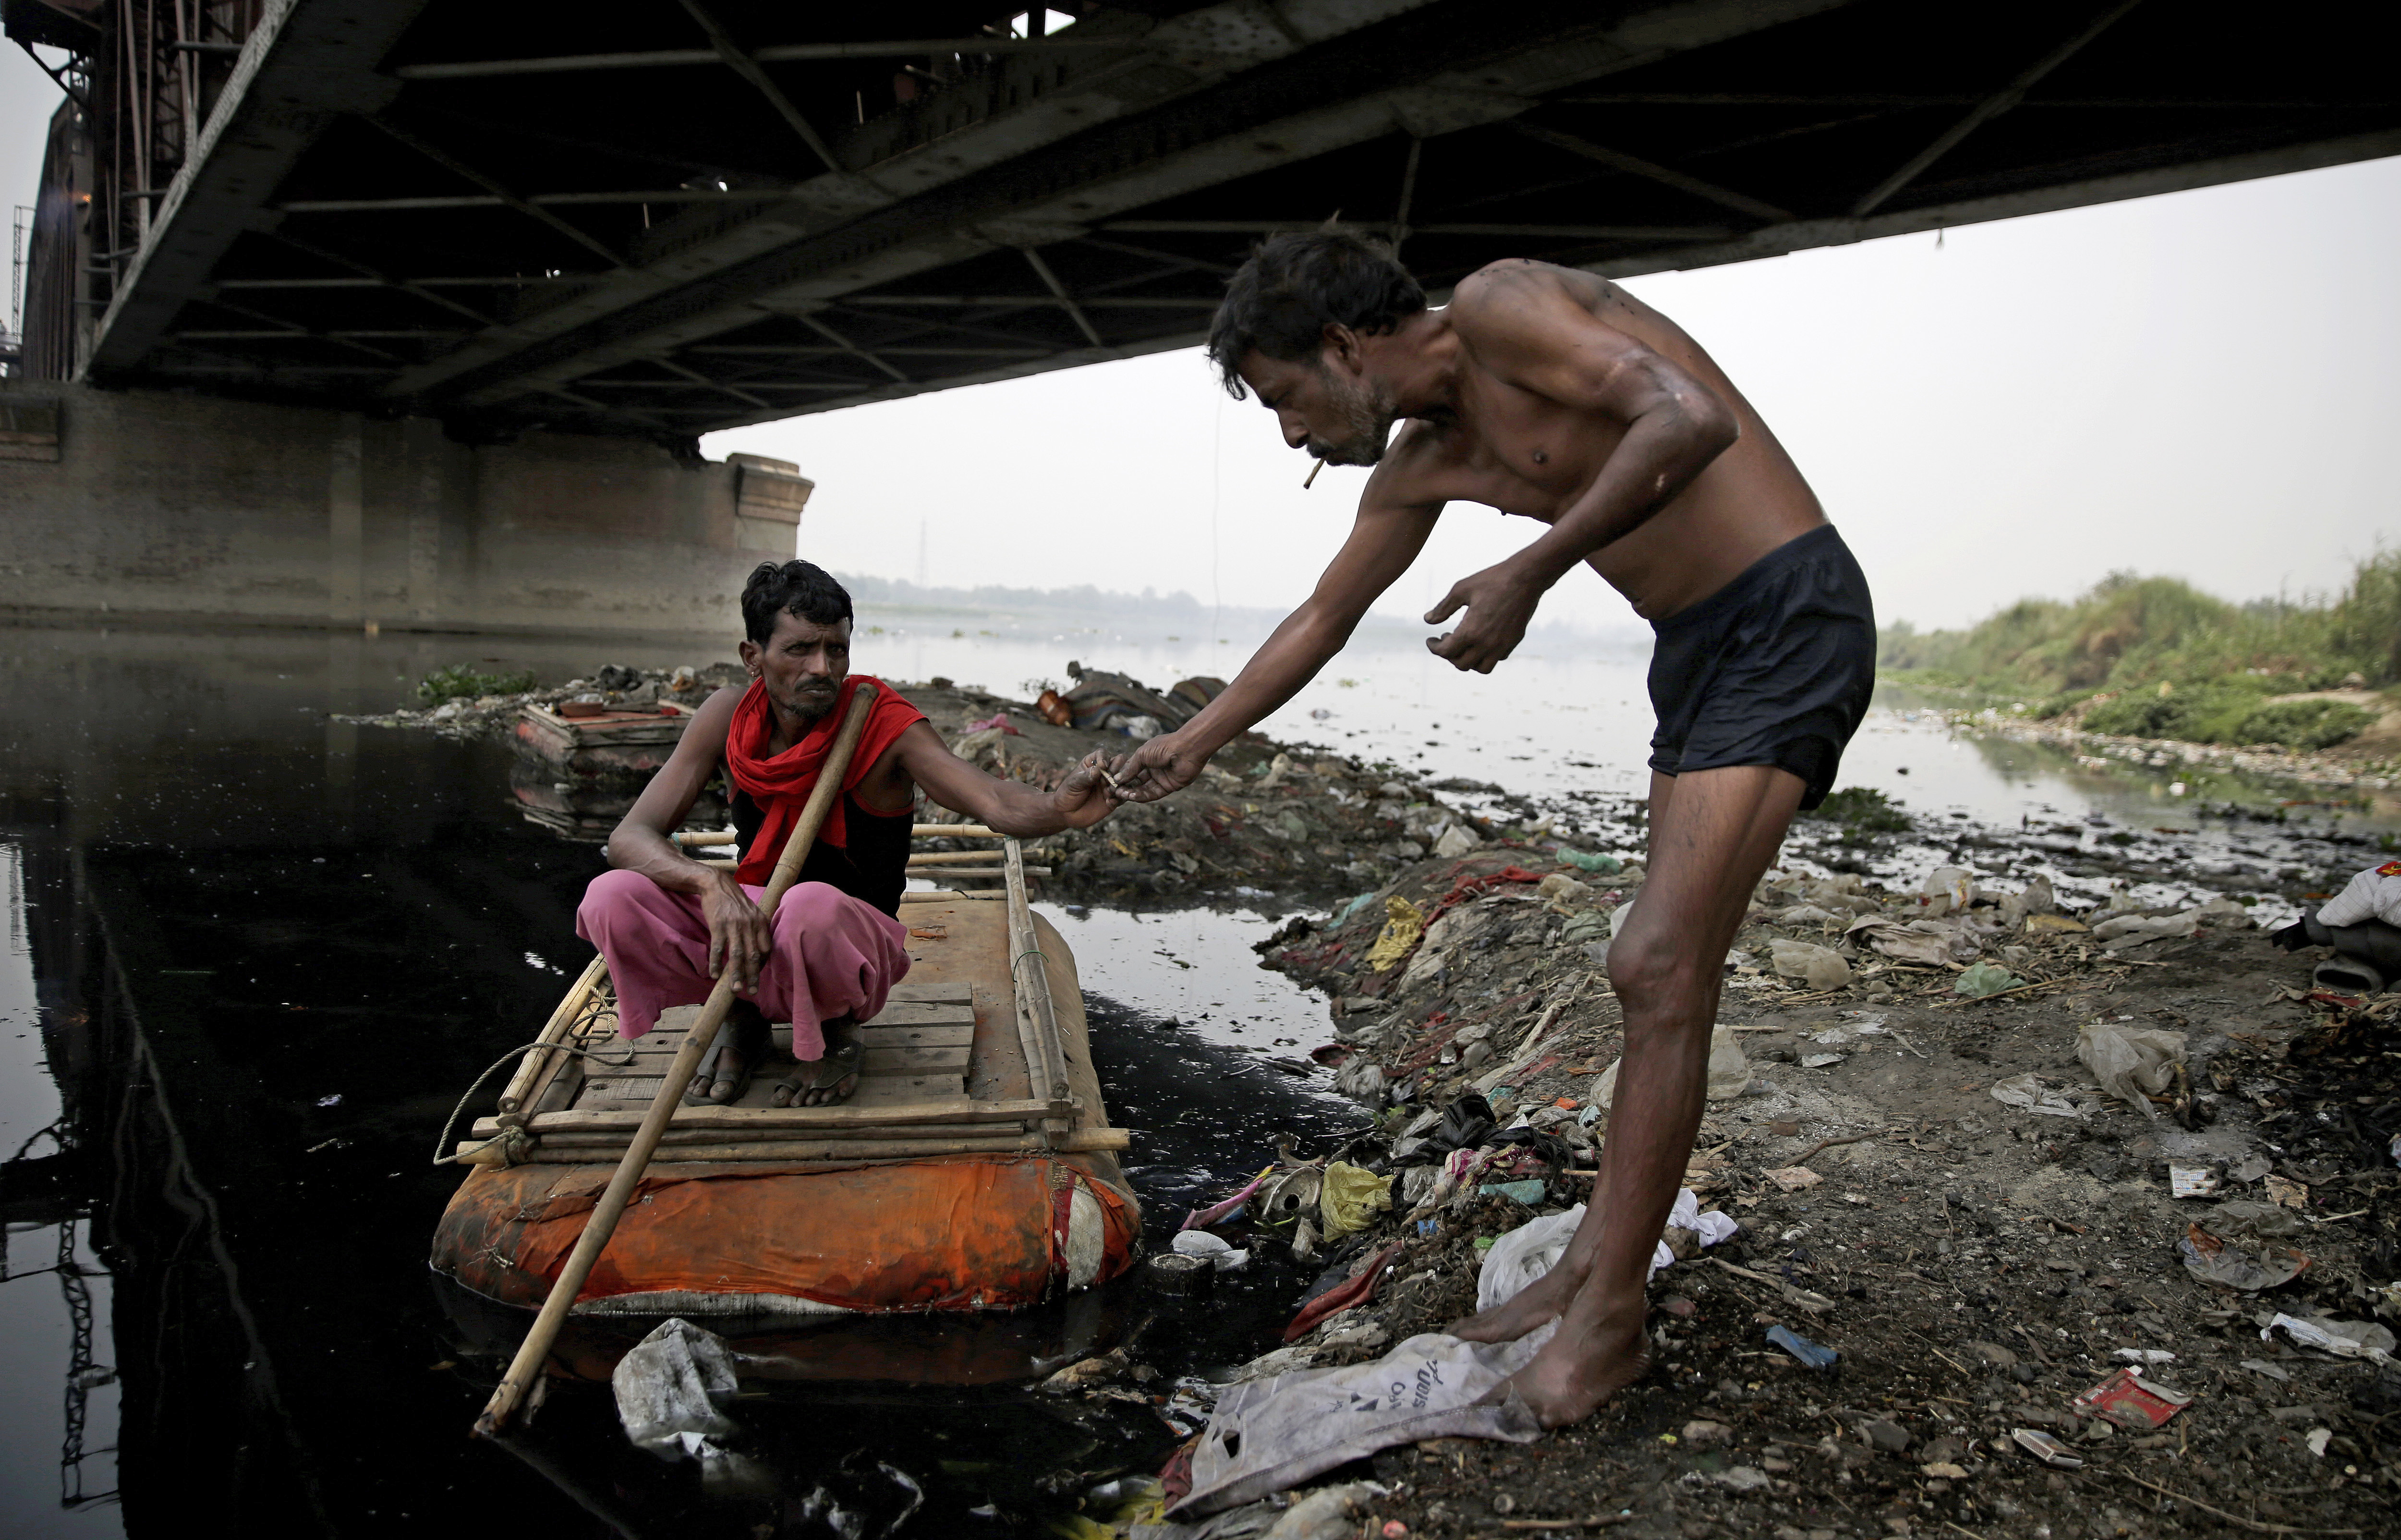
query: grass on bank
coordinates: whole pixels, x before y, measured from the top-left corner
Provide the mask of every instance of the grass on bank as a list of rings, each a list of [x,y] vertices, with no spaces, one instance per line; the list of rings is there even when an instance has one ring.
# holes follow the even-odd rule
[[[2378,713],[2342,701],[2276,701],[2271,697],[2342,688],[2384,688],[2401,683],[2401,552],[2383,552],[2356,565],[2350,584],[2337,596],[2231,603],[2202,593],[2181,580],[2115,572],[2073,602],[2024,599],[1967,630],[1918,633],[1903,622],[1883,631],[1881,666],[1905,681],[2050,718],[2080,708],[2080,726],[2095,733],[2228,744],[2274,744],[2312,750],[2345,741],[2374,723]]]

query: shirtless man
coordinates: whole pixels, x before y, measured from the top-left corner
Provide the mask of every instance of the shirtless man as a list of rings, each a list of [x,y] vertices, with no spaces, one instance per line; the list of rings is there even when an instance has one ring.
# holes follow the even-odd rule
[[[1286,701],[1338,652],[1365,610],[1412,564],[1448,502],[1475,502],[1550,527],[1512,558],[1457,582],[1426,623],[1465,615],[1428,647],[1458,667],[1487,673],[1512,653],[1544,592],[1582,562],[1624,594],[1658,634],[1648,685],[1658,721],[1651,759],[1649,876],[1610,950],[1607,969],[1625,1012],[1626,1047],[1596,1198],[1560,1266],[1513,1299],[1451,1328],[1471,1341],[1511,1341],[1556,1318],[1558,1331],[1511,1383],[1548,1426],[1579,1420],[1646,1369],[1644,1284],[1702,1113],[1706,1065],[1726,951],[1794,813],[1821,802],[1872,692],[1875,630],[1864,578],[1797,469],[1753,409],[1707,353],[1674,323],[1603,278],[1532,261],[1501,261],[1467,278],[1439,311],[1379,243],[1333,227],[1267,241],[1230,282],[1208,347],[1230,392],[1253,392],[1276,415],[1285,443],[1332,463],[1373,466],[1352,531],[1307,602],[1283,622],[1231,685],[1194,719],[1114,765],[1123,797],[1147,801],[1188,784],[1215,751]]]

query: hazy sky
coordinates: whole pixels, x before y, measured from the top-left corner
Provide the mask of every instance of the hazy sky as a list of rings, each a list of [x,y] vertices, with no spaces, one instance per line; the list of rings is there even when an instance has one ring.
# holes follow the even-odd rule
[[[2379,447],[2401,402],[2401,302],[2392,272],[2401,243],[2401,158],[1735,266],[1631,281],[1709,349],[1788,446],[1868,569],[1883,618],[1956,626],[2029,593],[2067,597],[2115,568],[2175,573],[2234,598],[2339,585],[2353,558],[2401,535],[2401,506]],[[1181,589],[1230,605],[1296,604],[1345,533],[1365,471],[1329,468],[1305,494],[1306,458],[1283,447],[1265,410],[1222,397],[1199,354],[1187,351],[711,435],[708,453],[748,449],[798,461],[819,484],[803,529],[803,553],[839,570],[915,578],[935,582]],[[1381,609],[1420,612],[1451,582],[1530,540],[1535,527],[1461,504]],[[53,89],[13,47],[0,53],[0,186],[11,205],[30,202]],[[1555,590],[1544,617],[1609,626],[1632,623],[1624,602],[1583,572]]]

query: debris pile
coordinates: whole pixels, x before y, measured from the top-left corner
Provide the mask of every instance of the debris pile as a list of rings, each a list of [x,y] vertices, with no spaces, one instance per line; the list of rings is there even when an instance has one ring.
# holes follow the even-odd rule
[[[1915,825],[1893,839],[1969,857],[1916,878],[1826,869],[1850,846],[1805,827],[1761,887],[1729,958],[1706,1112],[1653,1284],[1652,1372],[1587,1423],[1520,1443],[1504,1428],[1375,1430],[1367,1454],[1352,1420],[1307,1437],[1262,1418],[1270,1388],[1308,1395],[1365,1367],[1431,1359],[1445,1324],[1475,1312],[1492,1265],[1561,1238],[1592,1191],[1624,1018],[1604,969],[1611,935],[1642,893],[1630,823],[1558,840],[1495,823],[1495,843],[1460,859],[1426,859],[1271,939],[1269,960],[1329,996],[1333,1040],[1318,1052],[1371,1124],[1310,1160],[1293,1150],[1194,1222],[1228,1252],[1289,1276],[1294,1313],[1281,1341],[1153,1405],[1186,1441],[1159,1501],[1116,1529],[1159,1540],[1267,1530],[1317,1482],[1348,1493],[1350,1533],[1451,1536],[1613,1526],[1651,1536],[2158,1533],[2229,1524],[2256,1532],[2389,1529],[2401,1453],[2401,1003],[2309,988],[2308,962],[2276,951],[2251,917],[2282,910],[2274,893],[2143,904],[2127,887],[2069,874],[2086,850]],[[1329,1217],[1325,1194],[1358,1172],[1390,1195],[1355,1231]],[[2340,874],[2290,865],[2263,874],[2277,886],[2339,887]],[[1295,1440],[1344,1460],[1302,1475]],[[2004,880],[1996,870],[2047,856],[2044,873]]]

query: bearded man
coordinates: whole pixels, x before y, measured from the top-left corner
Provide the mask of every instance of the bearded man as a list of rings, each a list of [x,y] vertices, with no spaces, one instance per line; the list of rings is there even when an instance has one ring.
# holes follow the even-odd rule
[[[612,870],[593,881],[579,910],[578,931],[605,956],[616,992],[622,1036],[641,1037],[666,1007],[705,1001],[721,970],[733,969],[737,996],[711,1070],[696,1076],[687,1100],[730,1104],[771,1049],[770,1020],[791,1022],[794,1066],[775,1082],[774,1105],[823,1105],[845,1100],[857,1087],[863,1053],[856,1025],[881,1011],[890,988],[907,971],[906,928],[897,920],[918,793],[1001,832],[1030,838],[1092,825],[1110,812],[1095,752],[1049,793],[989,775],[954,754],[923,715],[883,681],[848,672],[854,606],[841,584],[812,563],[799,560],[758,566],[740,597],[746,634],[738,651],[751,683],[717,692],[696,710],[677,746],[607,842]],[[759,907],[766,884],[820,772],[856,690],[871,682],[877,689],[860,741],[797,880],[772,916]],[[687,857],[671,837],[721,768],[744,856],[732,872]]]
[[[1683,330],[1606,279],[1535,261],[1502,261],[1469,276],[1440,310],[1379,242],[1332,227],[1268,240],[1230,281],[1207,345],[1227,389],[1273,410],[1285,442],[1331,463],[1373,466],[1351,534],[1310,597],[1205,710],[1115,765],[1124,797],[1146,801],[1187,785],[1216,750],[1289,699],[1338,653],[1368,606],[1410,567],[1449,502],[1472,502],[1549,527],[1511,559],[1459,581],[1425,621],[1465,615],[1429,648],[1459,667],[1487,674],[1513,652],[1544,593],[1578,564],[1589,565],[1654,626],[1648,878],[1609,950],[1607,969],[1625,1013],[1626,1047],[1595,1200],[1559,1266],[1513,1299],[1451,1328],[1471,1341],[1510,1341],[1555,1320],[1557,1331],[1510,1383],[1548,1426],[1580,1419],[1645,1370],[1644,1283],[1699,1121],[1724,956],[1792,816],[1822,801],[1872,693],[1875,630],[1865,578],[1790,459],[1725,374]]]

